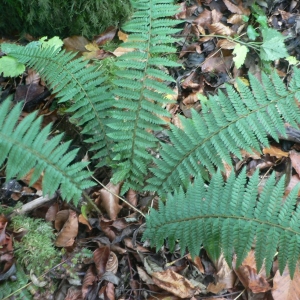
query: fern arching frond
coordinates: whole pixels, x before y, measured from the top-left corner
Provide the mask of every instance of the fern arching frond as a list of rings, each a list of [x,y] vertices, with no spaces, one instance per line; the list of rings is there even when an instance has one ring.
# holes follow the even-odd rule
[[[231,265],[233,252],[237,254],[237,265],[240,265],[250,249],[255,240],[255,254],[258,271],[260,270],[265,259],[267,273],[270,271],[274,255],[278,249],[279,268],[282,273],[286,264],[288,264],[291,276],[294,274],[296,263],[300,253],[300,207],[295,208],[298,189],[294,189],[284,201],[284,177],[275,185],[275,177],[271,176],[266,183],[261,194],[258,194],[259,175],[257,171],[246,185],[246,172],[242,172],[237,178],[233,174],[225,184],[219,171],[213,177],[209,186],[205,187],[203,180],[200,176],[195,179],[194,183],[189,185],[186,194],[181,188],[173,194],[169,193],[165,204],[161,202],[158,211],[152,209],[150,213],[146,218],[147,224],[143,239],[150,239],[152,245],[159,249],[167,237],[170,250],[174,251],[175,241],[178,240],[183,254],[187,247],[192,256],[197,256],[202,245],[209,252],[213,259],[217,259],[222,251],[227,261]]]
[[[71,101],[67,104],[71,106],[66,111],[72,113],[71,119],[75,120],[77,125],[83,127],[81,133],[90,137],[85,141],[94,145],[89,149],[97,152],[93,158],[97,159],[101,158],[109,158],[111,154],[111,141],[108,137],[107,132],[110,129],[106,126],[107,118],[107,109],[112,106],[109,100],[111,96],[107,86],[103,84],[106,78],[102,71],[99,71],[96,66],[87,66],[89,61],[84,61],[82,58],[74,59],[76,53],[66,53],[58,48],[48,47],[42,47],[38,44],[31,43],[24,47],[13,44],[2,44],[1,49],[7,55],[16,59],[20,62],[36,70],[52,89],[61,102]],[[108,162],[102,159],[98,165],[103,165]]]
[[[109,124],[113,131],[109,136],[116,142],[114,149],[116,167],[113,180],[117,182],[124,180],[123,191],[130,189],[141,189],[144,184],[144,179],[147,172],[148,165],[152,158],[147,150],[155,147],[157,141],[152,132],[161,129],[166,122],[162,119],[170,114],[162,106],[171,101],[164,96],[173,93],[163,81],[174,81],[174,79],[165,72],[166,68],[180,65],[165,57],[161,57],[162,54],[176,52],[175,48],[168,45],[177,39],[170,36],[179,30],[170,27],[182,22],[177,20],[170,20],[166,17],[173,16],[179,8],[173,4],[173,0],[135,0],[131,2],[135,11],[131,20],[123,26],[123,30],[130,33],[127,41],[122,44],[122,48],[132,48],[131,51],[119,57],[116,64],[120,70],[116,73],[114,95],[116,100],[114,105],[116,108]]]
[[[60,187],[62,197],[68,201],[72,199],[75,204],[77,204],[81,196],[83,190],[95,184],[89,180],[90,172],[83,170],[89,163],[81,162],[71,164],[76,155],[77,150],[68,152],[70,142],[61,143],[62,135],[59,135],[49,140],[47,139],[51,129],[50,123],[40,131],[41,117],[37,118],[35,113],[29,114],[17,125],[16,124],[20,115],[22,102],[18,104],[10,111],[11,100],[6,100],[0,107],[0,150],[1,154],[0,161],[0,167],[6,160],[6,174],[8,179],[18,176],[19,179],[24,176],[34,169],[30,181],[30,185],[37,181],[43,172],[43,190],[44,194],[52,194]]]
[[[173,126],[170,135],[171,144],[163,144],[160,153],[161,159],[155,159],[156,168],[152,168],[153,177],[148,180],[148,189],[162,194],[182,184],[187,178],[200,174],[207,179],[207,171],[213,174],[216,168],[224,169],[224,162],[232,166],[231,153],[240,158],[241,154],[240,150],[243,149],[251,153],[255,150],[261,152],[261,146],[268,146],[268,135],[278,141],[278,134],[286,136],[284,123],[286,122],[293,126],[300,122],[300,112],[295,99],[299,98],[299,88],[300,71],[295,69],[294,78],[287,89],[275,71],[271,79],[266,75],[262,73],[262,84],[253,75],[249,74],[251,89],[239,80],[238,85],[239,93],[231,86],[227,86],[227,96],[221,92],[215,96],[210,96],[207,105],[203,104],[202,113],[192,112],[192,119],[182,119],[183,130]]]

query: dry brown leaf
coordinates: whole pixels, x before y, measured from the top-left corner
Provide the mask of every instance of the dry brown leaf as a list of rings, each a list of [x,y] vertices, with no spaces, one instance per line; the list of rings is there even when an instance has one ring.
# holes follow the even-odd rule
[[[83,281],[82,288],[82,295],[85,300],[87,295],[88,294],[89,288],[89,287],[93,285],[97,278],[95,270],[95,266],[94,265],[90,265],[88,269],[85,274]]]
[[[82,52],[86,51],[85,44],[86,46],[89,42],[85,37],[81,36],[73,36],[71,37],[66,38],[62,41],[64,42],[64,47],[66,50],[67,51],[75,51]]]
[[[234,271],[228,265],[223,255],[223,253],[219,258],[215,264],[217,277],[217,281],[218,283],[222,283],[224,284],[224,288],[229,289],[233,288],[236,280],[236,275]]]
[[[129,203],[135,207],[136,207],[138,199],[137,198],[137,192],[131,189],[130,188],[126,195],[126,198]]]
[[[58,203],[55,203],[53,204],[49,207],[45,216],[45,220],[49,222],[55,221],[55,218],[58,211]]]
[[[209,283],[208,287],[207,285],[207,292],[212,292],[210,293],[218,294],[225,288],[226,284],[224,283],[217,282],[216,284],[212,283]]]
[[[198,100],[199,102],[198,96],[198,92],[194,92],[190,93],[187,97],[184,98],[182,102],[186,105],[196,103]]]
[[[121,41],[126,42],[128,38],[128,34],[126,34],[120,30],[119,29],[118,34],[119,40],[123,40]]]
[[[26,83],[27,85],[32,84],[39,84],[40,78],[41,80],[39,73],[38,73],[34,70],[30,68],[30,70],[29,68],[27,72]]]
[[[287,152],[282,151],[280,148],[274,145],[272,145],[268,148],[264,148],[263,151],[264,154],[269,154],[270,156],[274,156],[278,158],[287,157],[289,156],[289,153]],[[300,160],[300,157],[299,158]]]
[[[210,23],[216,23],[220,22],[223,16],[223,15],[219,10],[213,9],[211,13],[212,15],[212,22]]]
[[[78,219],[79,223],[83,224],[87,226],[89,231],[93,230],[92,229],[92,227],[87,219],[81,214],[80,214]]]
[[[155,284],[161,288],[172,293],[173,294],[181,298],[190,298],[194,296],[195,295],[199,294],[200,290],[198,288],[191,284],[191,282],[181,275],[169,269],[168,270],[161,272],[153,272],[152,274],[152,278]]]
[[[108,191],[104,188],[100,190],[101,205],[105,210],[111,219],[114,220],[116,219],[122,207],[119,203],[119,198],[114,195],[119,195],[121,186],[123,184],[119,183],[115,185],[110,182],[106,186],[106,188],[110,191]]]
[[[243,18],[243,16],[239,14],[235,14],[231,15],[227,20],[227,23],[234,24],[242,24],[244,23]]]
[[[197,18],[193,20],[193,23],[204,28],[207,28],[207,25],[212,23],[212,20],[211,11],[204,9],[197,17]]]
[[[125,244],[125,246],[129,248],[139,252],[142,253],[148,253],[149,251],[150,250],[146,248],[141,246],[142,245],[137,244],[136,246],[133,245],[132,240],[131,238],[124,238],[124,240],[123,240]]]
[[[106,286],[105,293],[105,297],[106,295],[105,299],[110,300],[115,300],[115,288],[113,283],[109,282],[108,282]]]
[[[143,269],[138,266],[137,265],[137,270],[140,277],[142,281],[143,281],[147,284],[152,284],[150,285],[154,284],[154,283],[150,276],[146,273],[144,269]]]
[[[223,0],[224,4],[227,6],[228,10],[232,12],[232,13],[236,13],[241,15],[245,15],[249,16],[250,14],[250,10],[246,7],[245,6],[241,1],[237,1],[239,2],[238,6],[229,1],[231,0]]]
[[[294,150],[292,150],[288,153],[290,153],[290,157],[292,165],[293,169],[294,168],[298,175],[300,175],[300,153]]]
[[[220,22],[216,23],[210,24],[207,26],[211,34],[215,34],[227,36],[231,36],[235,34],[235,33],[232,29]]]
[[[67,210],[68,214],[68,217],[63,226],[61,230],[58,234],[56,239],[55,244],[58,247],[65,247],[72,246],[78,233],[78,219],[75,211],[71,210]],[[60,215],[59,211],[56,216],[55,224],[57,219],[58,219],[58,223],[61,223],[60,217],[65,217],[65,214]]]
[[[126,53],[135,51],[135,48],[129,48],[120,47],[116,48],[113,52],[113,54],[117,57],[119,57]]]
[[[117,31],[117,28],[113,26],[109,26],[104,32],[94,38],[95,43],[100,46],[106,44],[106,43],[111,41],[114,38]]]
[[[279,270],[277,270],[275,275],[273,279],[273,288],[271,292],[274,300],[300,300],[300,278],[299,265],[297,262],[295,274],[294,273],[293,281],[290,277],[288,267],[285,268],[283,273],[281,277]]]
[[[247,288],[251,289],[253,293],[260,293],[265,292],[271,289],[270,285],[267,281],[266,276],[264,265],[263,264],[262,268],[259,273],[257,273],[256,266],[255,256],[254,253],[255,253],[252,249],[248,254],[246,258],[244,260],[241,266],[236,269],[235,267],[236,263],[236,256],[234,257],[232,265],[236,274],[242,283],[245,288]]]
[[[68,289],[66,297],[65,296],[64,300],[83,300],[84,298],[82,296],[82,291],[79,289],[73,286]]]
[[[234,48],[236,45],[236,43],[225,39],[222,39],[218,41],[217,46],[218,47],[222,49],[234,49]]]
[[[109,256],[106,266],[106,271],[111,272],[114,274],[118,273],[117,272],[118,266],[119,266],[118,261],[118,259],[115,253],[111,251],[109,255]]]
[[[207,72],[226,73],[228,69],[229,71],[231,64],[232,66],[232,56],[223,57],[225,58],[213,56],[206,59],[202,66],[202,72]]]
[[[187,258],[196,266],[199,271],[203,274],[205,273],[205,270],[203,265],[199,256],[194,257],[194,258],[193,260],[190,254],[188,254]]]
[[[98,248],[94,251],[93,256],[97,272],[97,274],[100,278],[106,271],[106,267],[109,257],[110,253],[110,249],[108,246],[104,246],[99,248]]]

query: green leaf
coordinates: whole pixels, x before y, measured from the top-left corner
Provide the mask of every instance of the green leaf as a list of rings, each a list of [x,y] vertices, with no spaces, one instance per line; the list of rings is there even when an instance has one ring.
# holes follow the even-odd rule
[[[247,28],[247,34],[249,38],[249,39],[254,41],[259,35],[259,32],[258,34],[252,25],[249,25]]]
[[[63,45],[63,41],[57,36],[52,37],[54,38],[48,39],[48,37],[46,36],[39,39],[39,40],[41,43],[42,48],[52,47],[56,49],[60,49]]]
[[[260,57],[262,60],[268,61],[275,60],[281,58],[287,57],[288,55],[284,42],[285,38],[283,35],[274,29],[268,28],[262,30],[263,42],[261,46]],[[276,47],[273,46],[276,45]]]
[[[17,59],[7,56],[0,58],[0,74],[3,73],[4,77],[15,77],[21,75],[25,70],[25,65],[21,63],[19,63]]]
[[[240,45],[242,44],[237,43],[233,51],[233,53],[235,56],[233,59],[233,60],[235,63],[236,68],[238,69],[243,65],[247,54],[249,50],[245,45]]]

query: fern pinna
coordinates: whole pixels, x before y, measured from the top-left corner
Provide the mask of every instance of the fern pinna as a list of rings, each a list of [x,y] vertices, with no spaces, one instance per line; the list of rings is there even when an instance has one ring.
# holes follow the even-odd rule
[[[147,150],[156,146],[156,139],[151,132],[157,130],[161,130],[161,126],[165,123],[162,118],[170,114],[162,107],[169,101],[164,95],[173,93],[171,89],[167,87],[164,81],[174,81],[174,79],[165,72],[166,67],[179,66],[175,62],[161,56],[162,54],[176,52],[175,48],[167,45],[177,40],[170,36],[179,30],[170,27],[182,22],[165,18],[176,14],[178,7],[172,4],[174,0],[136,0],[131,2],[135,11],[131,20],[123,26],[123,30],[130,33],[128,39],[121,47],[134,50],[120,56],[116,64],[120,69],[116,74],[117,78],[114,82],[115,109],[110,122],[108,126],[114,130],[109,136],[116,142],[113,150],[116,169],[113,179],[116,182],[126,179],[123,188],[124,192],[130,188],[141,189],[144,183],[144,179],[147,174],[147,167],[152,158]]]
[[[167,237],[170,250],[174,251],[176,239],[177,239],[183,254],[187,248],[193,256],[199,255],[199,251],[202,245],[209,253],[213,259],[218,259],[222,251],[227,261],[231,265],[233,252],[237,254],[237,266],[240,265],[250,250],[253,242],[255,241],[255,254],[257,267],[259,271],[265,261],[266,271],[270,271],[274,256],[278,249],[279,268],[282,273],[287,263],[292,277],[300,252],[300,229],[299,225],[300,213],[300,207],[295,208],[298,189],[294,189],[287,198],[283,200],[285,187],[283,178],[275,185],[275,176],[271,175],[259,196],[258,192],[259,178],[257,171],[251,178],[247,184],[245,172],[241,173],[238,177],[231,175],[226,183],[224,183],[221,173],[217,172],[213,177],[208,187],[206,187],[201,176],[197,177],[193,184],[189,185],[186,194],[181,188],[173,194],[169,193],[166,204],[160,203],[158,211],[152,209],[150,215],[146,217],[147,225],[143,238],[149,238],[152,245],[159,249]]]
[[[68,151],[71,142],[61,143],[62,135],[57,135],[48,141],[48,136],[52,127],[49,125],[40,130],[41,121],[41,117],[36,118],[36,113],[32,113],[26,117],[17,125],[21,110],[22,103],[18,104],[11,110],[11,102],[8,98],[0,107],[1,114],[0,115],[0,167],[6,160],[6,174],[8,179],[17,176],[21,179],[33,169],[30,182],[31,185],[38,180],[43,172],[43,190],[44,194],[53,194],[60,186],[60,191],[63,198],[69,201],[72,199],[75,204],[78,203],[82,193],[82,190],[94,185],[88,178],[91,174],[87,171],[83,169],[87,166],[88,162],[71,163],[75,158],[77,150]]]
[[[108,87],[103,84],[106,79],[102,71],[99,71],[96,66],[87,66],[89,61],[84,61],[82,58],[74,59],[76,53],[61,51],[60,48],[48,47],[43,47],[37,42],[33,42],[24,47],[13,44],[2,44],[1,49],[5,54],[16,59],[20,62],[36,70],[53,90],[57,98],[61,98],[59,102],[65,102],[69,100],[67,112],[73,113],[71,119],[76,120],[76,125],[80,126],[84,129],[80,132],[90,137],[84,141],[94,144],[89,150],[96,152],[93,159],[104,158],[109,158],[111,150],[111,141],[107,135],[107,127],[105,124],[107,121],[107,110],[110,106]],[[106,164],[109,160],[102,159],[98,166]]]
[[[254,75],[249,74],[251,89],[239,80],[238,85],[238,91],[228,85],[226,89],[227,97],[222,91],[217,95],[209,97],[209,101],[202,106],[202,114],[192,111],[192,119],[181,119],[183,130],[172,125],[170,135],[171,144],[163,144],[160,153],[161,159],[154,159],[157,167],[152,168],[153,176],[148,181],[148,190],[157,191],[161,194],[182,184],[191,176],[196,176],[200,173],[203,178],[208,178],[207,171],[215,174],[215,167],[224,170],[224,162],[232,166],[231,153],[242,159],[241,148],[251,153],[254,150],[261,151],[261,145],[265,147],[269,144],[268,135],[278,142],[278,134],[286,136],[284,123],[286,122],[293,126],[300,122],[299,110],[296,99],[299,98],[300,84],[300,70],[294,69],[294,76],[287,89],[277,74],[273,72],[271,80],[266,74],[262,74],[262,85]]]

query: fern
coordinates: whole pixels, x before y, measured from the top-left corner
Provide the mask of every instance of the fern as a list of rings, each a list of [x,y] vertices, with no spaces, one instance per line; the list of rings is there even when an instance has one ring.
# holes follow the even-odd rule
[[[94,159],[110,157],[111,142],[107,135],[106,119],[107,115],[106,111],[111,104],[107,101],[110,97],[107,86],[103,85],[105,78],[104,74],[93,66],[87,67],[88,61],[84,61],[82,58],[74,59],[75,53],[67,53],[51,47],[42,47],[38,44],[32,43],[25,47],[12,44],[1,44],[1,50],[9,56],[14,58],[39,72],[42,78],[45,79],[61,102],[72,101],[72,106],[66,111],[74,114],[70,117],[75,120],[77,125],[83,127],[82,133],[91,137],[84,141],[94,144],[89,150],[96,151]],[[100,167],[109,161],[104,159],[99,164]]]
[[[166,204],[160,203],[158,212],[153,209],[147,219],[147,225],[143,238],[149,238],[152,245],[159,249],[167,237],[170,250],[174,251],[176,239],[178,239],[183,254],[187,246],[192,256],[198,255],[202,243],[213,259],[217,259],[222,251],[227,261],[231,265],[233,252],[237,253],[237,265],[240,265],[251,248],[252,244],[255,240],[255,253],[257,269],[260,270],[265,259],[266,269],[269,273],[273,259],[278,247],[279,268],[282,273],[287,263],[292,276],[300,253],[300,230],[299,225],[300,207],[295,208],[298,189],[294,189],[283,202],[284,186],[284,177],[276,185],[274,174],[269,178],[260,195],[258,194],[259,177],[257,171],[245,186],[246,176],[244,171],[237,178],[232,174],[225,184],[220,172],[216,172],[209,185],[206,189],[202,178],[198,177],[188,188],[186,194],[181,189],[173,195],[168,193],[168,200]]]
[[[165,67],[179,66],[174,62],[161,56],[160,54],[176,52],[175,48],[167,45],[177,40],[170,36],[179,30],[170,27],[182,22],[165,18],[175,14],[178,8],[174,5],[172,0],[134,0],[133,5],[135,11],[130,21],[122,28],[130,34],[127,42],[121,46],[125,48],[131,48],[135,50],[121,56],[116,64],[120,69],[117,73],[118,78],[114,80],[114,95],[116,99],[114,105],[117,109],[114,109],[111,121],[108,125],[114,131],[108,135],[116,142],[114,149],[116,170],[113,178],[115,182],[126,180],[123,186],[123,192],[130,188],[141,189],[144,183],[144,179],[147,173],[147,167],[152,158],[147,150],[156,146],[156,139],[151,132],[155,130],[161,130],[161,126],[165,123],[162,118],[170,114],[162,107],[169,101],[164,95],[174,93],[162,81],[174,81],[174,79],[165,72]]]
[[[77,150],[68,152],[70,142],[60,144],[62,139],[62,135],[58,135],[47,141],[51,128],[50,124],[40,131],[41,117],[36,118],[36,113],[32,113],[26,117],[17,125],[16,124],[20,115],[22,103],[17,104],[10,112],[10,100],[6,100],[0,107],[0,150],[1,154],[0,161],[0,167],[7,158],[6,167],[6,174],[8,179],[17,175],[20,178],[28,174],[30,170],[34,168],[34,171],[31,177],[30,184],[36,182],[43,172],[43,190],[44,194],[52,194],[60,187],[61,194],[64,199],[69,200],[73,199],[76,204],[79,200],[83,189],[90,187],[94,184],[87,179],[91,174],[83,169],[88,163],[82,162],[71,164],[76,155]]]
[[[190,176],[201,174],[203,178],[208,179],[207,171],[213,174],[216,167],[224,170],[224,162],[232,166],[231,153],[242,159],[241,148],[251,153],[255,150],[261,152],[261,146],[268,146],[268,135],[278,142],[278,133],[286,137],[284,121],[295,127],[300,120],[299,108],[295,99],[299,98],[300,84],[300,70],[295,69],[294,77],[287,90],[275,71],[272,75],[272,81],[267,75],[262,74],[262,85],[253,75],[249,74],[251,89],[241,82],[238,82],[239,93],[231,86],[227,86],[227,96],[221,92],[215,96],[210,96],[208,104],[203,106],[202,113],[192,112],[192,119],[181,119],[183,130],[173,126],[170,135],[171,144],[163,144],[160,153],[161,159],[155,159],[157,167],[152,169],[153,177],[148,180],[148,190],[157,191],[162,194],[176,186],[182,185]]]

